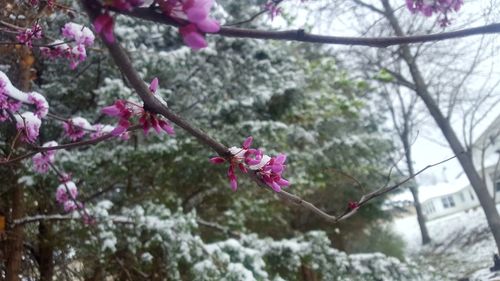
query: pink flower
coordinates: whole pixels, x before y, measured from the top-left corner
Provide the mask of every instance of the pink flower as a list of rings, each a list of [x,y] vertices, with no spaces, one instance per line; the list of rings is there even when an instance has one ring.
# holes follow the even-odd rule
[[[36,115],[31,112],[26,112],[20,115],[15,115],[16,120],[17,124],[17,129],[22,132],[21,139],[30,143],[34,142],[38,137],[39,133],[39,129],[41,125],[41,121]]]
[[[289,182],[281,177],[282,173],[285,168],[284,163],[286,160],[286,155],[280,154],[276,157],[272,157],[270,161],[261,168],[258,172],[261,176],[263,181],[276,192],[280,192],[282,187],[285,187],[289,185]]]
[[[100,111],[103,113],[109,116],[115,116],[126,119],[130,118],[132,116],[132,112],[126,105],[126,101],[122,100],[116,100],[114,104],[110,106],[105,107]]]
[[[406,0],[406,5],[409,11],[413,13],[421,12],[420,13],[428,18],[434,14],[440,14],[438,21],[443,28],[451,23],[448,17],[448,13],[453,12],[458,12],[463,4],[463,0]]]
[[[101,112],[107,115],[111,116],[120,117],[118,124],[111,132],[111,135],[118,136],[126,132],[130,125],[129,119],[131,118],[133,113],[131,109],[127,107],[127,102],[123,100],[117,100],[112,106],[108,106],[103,108]]]
[[[275,1],[270,1],[266,3],[265,6],[264,6],[272,20],[281,13],[281,8],[277,6],[278,5],[273,2]]]
[[[221,157],[213,157],[208,160],[213,164],[221,164],[225,162],[225,159]]]
[[[158,119],[160,118],[155,114],[150,113],[146,111],[144,111],[139,119],[139,123],[140,123],[143,129],[144,134],[147,135],[150,129],[152,128],[157,132],[155,133],[160,134],[162,130],[163,131],[170,135],[174,135],[175,133],[173,127],[166,121],[162,119]]]
[[[18,91],[21,95],[21,99],[24,93],[21,92],[16,89],[10,84],[10,80],[8,78],[4,73],[0,71],[0,123],[11,118],[7,112],[8,111],[14,113],[18,112],[22,105],[22,103],[16,99],[12,98],[13,94],[11,92],[13,89]]]
[[[197,25],[198,29],[204,32],[218,32],[220,28],[219,23],[215,20],[209,18],[209,13],[214,1],[212,0],[187,0],[183,6],[183,9],[186,15],[188,20]]]
[[[124,134],[131,125],[130,119],[135,115],[139,116],[139,123],[141,126],[146,136],[152,127],[158,134],[163,131],[170,135],[174,135],[175,133],[173,127],[165,120],[153,113],[146,111],[143,107],[132,102],[122,100],[118,100],[111,106],[106,107],[101,110],[102,113],[111,116],[115,116],[120,118],[117,126],[111,133],[116,136]],[[157,86],[155,80],[153,80],[151,90],[156,90]]]
[[[29,92],[28,100],[31,104],[35,105],[36,109],[35,115],[39,117],[39,118],[43,118],[48,114],[49,106],[49,105],[46,99],[40,94],[36,92],[31,92],[30,94]]]
[[[50,167],[50,163],[54,163],[55,159],[56,150],[52,150],[48,151],[42,152],[36,154],[32,157],[33,165],[33,169],[37,172],[41,174],[47,173]],[[53,141],[51,141],[44,144],[43,143],[43,147],[49,147],[58,146],[57,142]]]
[[[108,14],[107,13],[99,15],[94,21],[93,24],[96,31],[97,32],[102,34],[107,42],[109,43],[113,43],[115,38],[114,37],[113,31],[114,27],[114,21],[112,17]]]
[[[96,124],[92,126],[93,131],[90,135],[91,140],[92,139],[95,139],[103,136],[108,133],[110,133],[114,129],[112,126],[100,124]]]
[[[150,84],[149,88],[152,93],[155,93],[157,90],[159,85],[159,81],[157,77],[155,77]]]
[[[348,204],[348,210],[350,211],[358,209],[360,207],[358,202],[354,201],[349,201]]]
[[[73,141],[76,141],[82,138],[83,138],[86,133],[86,131],[91,131],[93,128],[89,122],[85,119],[81,117],[75,117],[63,123],[63,126],[66,136]]]
[[[117,126],[111,131],[111,134],[115,136],[119,136],[125,133],[127,133],[126,132],[130,126],[130,122],[126,119],[120,119]]]
[[[207,47],[207,42],[206,42],[204,37],[198,30],[195,24],[189,24],[187,25],[179,28],[179,31],[182,37],[185,44],[195,50],[201,49]]]
[[[167,121],[161,119],[157,122],[159,122],[159,126],[160,126],[162,130],[164,130],[167,134],[172,136],[176,134],[175,133],[173,126],[168,123]]]
[[[64,203],[63,205],[65,212],[71,212],[80,208],[82,207],[81,203],[70,200],[69,200],[65,202]]]
[[[231,188],[234,191],[236,191],[238,186],[237,182],[237,178],[234,171],[234,166],[232,165],[230,165],[227,175],[229,179]]]
[[[78,194],[78,190],[75,183],[73,181],[69,180],[68,181],[62,182],[58,187],[56,191],[56,201],[61,204],[63,204],[67,201],[70,200],[75,200]]]
[[[190,23],[180,28],[179,31],[186,45],[196,50],[203,48],[207,46],[203,33],[209,32],[214,33],[220,31],[220,24],[215,20],[209,17],[210,10],[214,2],[213,0],[187,0],[183,1],[177,0],[164,0],[162,1],[157,1],[161,9],[169,16],[176,18],[181,18],[190,22]]]
[[[43,35],[42,27],[38,24],[34,24],[32,27],[20,32],[16,37],[16,38],[20,44],[24,44],[30,48],[32,48],[32,40],[34,40],[41,39]]]
[[[92,45],[94,43],[95,37],[92,31],[88,28],[82,25],[71,22],[67,23],[66,23],[62,29],[62,34],[66,39],[73,40],[75,41],[77,45],[82,45],[88,47]]]
[[[246,173],[250,170],[254,171],[267,185],[277,192],[280,192],[282,187],[289,186],[289,182],[285,179],[282,178],[282,173],[284,172],[285,168],[286,155],[282,154],[272,158],[267,155],[265,155],[261,149],[254,149],[250,147],[254,138],[248,137],[243,143],[242,148],[234,147],[229,148],[229,152],[231,153],[230,165],[227,174],[231,187],[234,191],[238,188],[237,179],[235,172],[235,168],[237,165],[241,172]],[[213,164],[220,164],[226,161],[223,157],[212,157],[209,161]]]

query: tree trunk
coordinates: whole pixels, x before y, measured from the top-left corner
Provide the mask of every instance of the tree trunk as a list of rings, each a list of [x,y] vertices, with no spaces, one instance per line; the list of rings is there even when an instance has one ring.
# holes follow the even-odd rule
[[[6,281],[20,281],[20,276],[22,264],[23,244],[23,236],[24,234],[22,225],[15,225],[9,232],[7,239],[8,255],[7,259],[6,274]],[[11,221],[22,218],[24,213],[23,187],[16,182],[14,188],[13,186],[11,204],[12,208],[11,217]],[[11,177],[15,180],[15,176]]]
[[[423,245],[427,244],[431,242],[431,239],[426,226],[425,218],[423,214],[420,202],[419,201],[418,188],[416,185],[410,187],[410,190],[414,199],[414,206],[416,211],[419,227],[421,232],[422,242]]]
[[[38,260],[40,275],[40,281],[52,281],[53,277],[54,268],[53,259],[53,255],[52,234],[52,226],[49,222],[45,222],[41,221],[39,224],[39,230],[38,239],[39,243],[38,252],[39,260]]]
[[[410,188],[414,201],[414,206],[416,211],[418,224],[420,229],[422,240],[423,245],[430,243],[431,241],[426,224],[419,199],[418,186],[415,177],[412,181],[413,185]],[[403,146],[405,154],[406,163],[408,168],[409,176],[412,177],[415,175],[414,167],[413,166],[411,150],[411,146],[409,142],[409,137],[408,128],[406,124],[408,120],[404,120],[405,124],[404,133],[401,137],[402,137]]]
[[[11,230],[8,236],[8,254],[6,270],[6,281],[19,281],[22,268],[23,242],[24,231],[23,230],[23,225],[19,224],[14,226]],[[20,47],[18,55],[20,61],[19,66],[18,78],[17,83],[19,88],[24,91],[29,91],[31,79],[31,67],[33,63],[33,57],[31,51],[26,47]],[[24,216],[24,191],[23,186],[17,183],[17,177],[14,171],[12,174],[12,181],[13,185],[11,207],[11,222]]]
[[[448,142],[452,150],[457,157],[476,194],[481,205],[485,213],[488,224],[494,237],[497,248],[497,253],[500,253],[500,217],[496,208],[495,204],[489,194],[486,186],[474,166],[470,151],[465,151],[461,143],[453,129],[445,117],[440,110],[435,101],[430,94],[419,69],[408,45],[401,45],[401,50],[403,58],[409,69],[416,87],[416,93],[423,101]],[[389,0],[381,0],[390,24],[397,36],[403,36],[404,34],[395,16],[392,8],[389,3]]]

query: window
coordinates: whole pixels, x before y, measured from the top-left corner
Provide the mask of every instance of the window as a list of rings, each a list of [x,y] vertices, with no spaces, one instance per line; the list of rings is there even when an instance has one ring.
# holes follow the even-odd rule
[[[429,210],[429,214],[430,213],[436,212],[435,211],[434,205],[432,200],[427,206]]]
[[[472,192],[473,191],[469,191],[469,193],[471,200],[474,200],[475,198]]]
[[[465,202],[465,197],[463,192],[460,192],[459,197],[460,195],[461,202]]]
[[[453,197],[451,196],[445,196],[447,197],[443,197],[442,200],[443,206],[444,208],[448,208],[455,207],[455,203]]]
[[[496,192],[500,192],[500,180],[497,179],[496,183],[495,181],[495,188]]]

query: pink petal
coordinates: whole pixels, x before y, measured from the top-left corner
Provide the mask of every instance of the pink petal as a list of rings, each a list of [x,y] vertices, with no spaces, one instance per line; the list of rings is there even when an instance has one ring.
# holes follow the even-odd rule
[[[157,77],[155,77],[152,81],[149,87],[150,91],[153,93],[155,93],[158,87],[159,83],[159,81]]]
[[[230,182],[231,188],[233,191],[237,191],[238,183],[237,185],[237,181],[234,177],[233,179],[230,179]]]
[[[283,166],[280,164],[274,164],[276,165],[272,165],[272,171],[275,173],[279,173],[283,171]]]
[[[197,23],[204,20],[208,17],[209,11],[210,10],[205,9],[202,7],[195,6],[195,7],[190,8],[185,11],[189,21],[195,23]]]
[[[207,44],[203,35],[198,32],[196,26],[192,24],[189,24],[189,25],[179,28],[180,33],[183,38],[184,43],[193,49],[196,50],[207,47]]]
[[[160,125],[159,124],[158,119],[155,118],[157,117],[151,117],[150,121],[151,123],[151,125],[158,135],[159,134],[160,134],[162,129]]]
[[[247,173],[247,169],[241,162],[238,166],[241,172],[246,173]]]
[[[251,146],[253,139],[253,138],[254,137],[250,136],[243,142],[243,146],[241,146],[245,149],[247,149]]]
[[[281,187],[275,182],[272,182],[271,185],[271,187],[274,191],[279,192],[281,191]]]
[[[99,33],[104,30],[105,26],[107,26],[112,19],[108,14],[101,14],[95,19],[93,23],[95,31]]]
[[[109,43],[114,43],[114,37],[113,30],[113,26],[111,23],[111,25],[106,27],[103,33],[104,36],[106,41]]]
[[[225,162],[225,159],[221,157],[213,157],[208,160],[213,164],[220,164]]]
[[[118,136],[125,132],[127,129],[128,128],[118,125],[120,126],[115,127],[115,129],[110,133],[114,136]]]
[[[101,109],[101,112],[104,114],[111,116],[116,116],[120,115],[121,111],[119,110],[117,106],[113,105],[112,106],[108,106]]]
[[[163,120],[160,120],[159,123],[161,128],[169,135],[174,136],[175,134],[174,128],[167,122]]]
[[[286,155],[284,154],[278,154],[280,155],[276,156],[275,163],[278,164],[284,164],[284,163],[286,160]]]
[[[219,22],[213,19],[207,18],[205,20],[198,22],[196,22],[197,27],[203,32],[214,33],[218,32],[220,30],[220,26]]]
[[[289,186],[289,181],[288,181],[284,179],[280,179],[277,183],[278,184],[281,186]]]

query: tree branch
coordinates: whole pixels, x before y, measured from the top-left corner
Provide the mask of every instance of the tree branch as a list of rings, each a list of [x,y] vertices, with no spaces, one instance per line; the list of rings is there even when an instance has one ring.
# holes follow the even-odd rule
[[[425,42],[431,42],[465,37],[486,34],[500,33],[500,23],[496,23],[487,25],[455,31],[432,34],[409,36],[385,37],[354,37],[332,36],[327,36],[307,33],[304,29],[293,30],[277,31],[237,28],[222,26],[219,31],[213,34],[229,37],[293,41],[327,44],[344,45],[351,45],[366,46],[384,48],[389,46]],[[187,24],[185,20],[174,19],[160,12],[147,8],[137,8],[132,11],[125,11],[113,10],[117,13],[154,22],[177,27]]]
[[[162,115],[186,131],[194,137],[201,143],[211,148],[222,157],[229,160],[232,155],[225,146],[213,139],[201,130],[195,127],[174,113],[162,102],[153,95],[146,84],[134,68],[127,54],[117,41],[110,43],[101,35],[101,39],[107,47],[115,63],[130,83],[131,86],[143,101],[145,110]],[[334,223],[351,216],[358,209],[347,209],[342,215],[338,217],[328,214],[312,204],[296,195],[283,191],[277,192],[272,192],[282,200],[302,207],[314,213],[329,222]],[[435,164],[430,165],[401,182],[389,187],[383,187],[361,197],[360,201],[358,202],[359,206],[365,204],[372,199],[388,192],[402,185],[427,169],[435,166],[455,158],[455,156]],[[81,0],[81,1],[92,22],[98,16],[100,6],[89,0]],[[261,187],[271,191],[271,190],[254,171],[246,174]],[[152,15],[163,21],[167,21],[170,25],[179,25],[170,19],[153,11]],[[151,9],[137,9],[130,13],[143,13],[149,16]]]

